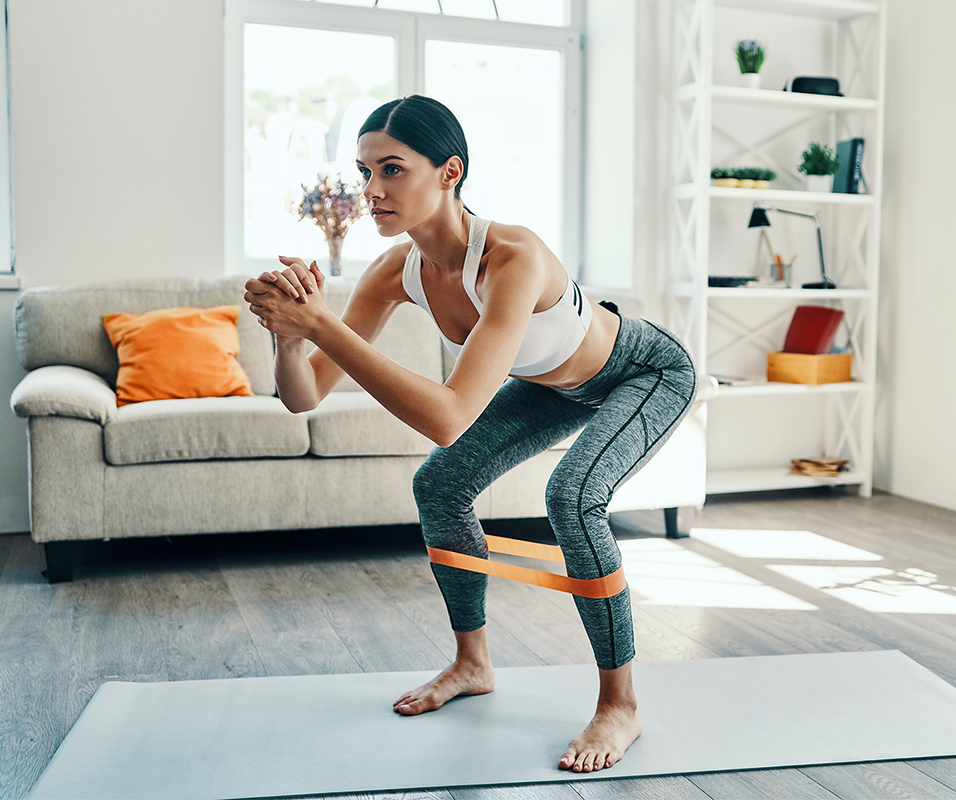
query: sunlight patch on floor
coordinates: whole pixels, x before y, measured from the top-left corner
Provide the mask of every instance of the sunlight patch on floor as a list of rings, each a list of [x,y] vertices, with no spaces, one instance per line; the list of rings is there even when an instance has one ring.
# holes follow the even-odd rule
[[[632,601],[637,604],[654,605],[781,610],[818,610],[814,606],[670,541],[652,538],[619,541],[625,573],[628,579]]]
[[[692,528],[691,534],[693,538],[738,556],[747,558],[842,561],[882,561],[882,556],[834,540],[809,531]]]
[[[796,565],[782,566],[768,565],[768,569],[865,610],[875,612],[909,614],[939,614],[956,615],[956,589],[939,583],[937,575],[915,568],[899,572],[889,569],[870,566],[800,566]]]

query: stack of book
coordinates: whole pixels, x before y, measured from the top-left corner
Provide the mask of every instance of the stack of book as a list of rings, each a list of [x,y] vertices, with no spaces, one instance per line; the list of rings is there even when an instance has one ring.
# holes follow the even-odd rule
[[[795,459],[791,461],[790,474],[814,478],[825,477],[836,477],[848,469],[848,460],[829,457],[815,457],[817,458]]]

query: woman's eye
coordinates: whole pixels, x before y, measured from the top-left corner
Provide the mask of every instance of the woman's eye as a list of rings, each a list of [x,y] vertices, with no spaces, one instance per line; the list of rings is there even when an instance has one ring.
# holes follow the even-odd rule
[[[399,167],[395,165],[386,165],[383,169],[383,173],[386,175],[396,175],[401,171]]]

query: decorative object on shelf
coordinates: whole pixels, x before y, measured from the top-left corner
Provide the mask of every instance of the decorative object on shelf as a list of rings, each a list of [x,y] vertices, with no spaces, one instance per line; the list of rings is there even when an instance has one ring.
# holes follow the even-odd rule
[[[711,172],[711,178],[717,186],[727,188],[736,188],[739,182],[735,175],[736,170],[724,168],[714,168]]]
[[[833,353],[832,347],[835,336],[846,313],[841,309],[812,305],[800,305],[795,310],[784,342],[783,351],[768,354],[767,371],[768,381],[808,384],[820,384],[852,381],[852,351]]]
[[[767,354],[767,381],[775,382],[816,385],[848,382],[852,382],[852,352],[840,353],[830,353],[817,355],[801,353],[772,352]]]
[[[741,40],[736,43],[734,51],[740,71],[742,84],[748,88],[760,88],[760,77],[759,73],[765,58],[765,48],[755,40]]]
[[[846,314],[842,309],[813,305],[800,305],[795,310],[784,342],[783,351],[788,353],[825,354],[830,352],[837,332]]]
[[[802,154],[802,163],[797,167],[799,171],[807,175],[809,191],[830,193],[832,185],[832,175],[837,171],[839,163],[832,148],[817,142],[811,142],[808,147]]]
[[[823,456],[819,457],[792,460],[790,474],[806,476],[815,478],[822,477],[837,477],[849,468],[849,460]]]
[[[300,221],[306,218],[311,218],[315,225],[321,229],[325,237],[329,251],[329,266],[330,276],[341,276],[341,252],[345,237],[354,222],[367,212],[367,205],[358,182],[344,182],[341,175],[327,176],[320,173],[314,188],[310,189],[302,184],[303,198],[298,210]]]
[[[816,226],[817,240],[821,274],[821,281],[802,284],[804,289],[835,289],[836,285],[828,276],[826,272],[821,222],[818,214],[809,214],[781,208],[758,202],[754,204],[754,208],[747,228],[767,227],[771,224],[767,215],[768,211],[792,215],[813,220]],[[775,262],[779,256],[773,253]],[[769,236],[767,242],[769,247]]]
[[[719,386],[753,386],[762,385],[766,383],[765,377],[758,377],[718,374],[714,374],[710,376],[717,380]]]
[[[798,93],[803,93],[836,96],[842,97],[844,95],[840,90],[840,84],[838,79],[833,77],[811,76],[798,76],[788,81],[783,90]]]
[[[708,278],[708,286],[712,288],[735,288],[744,286],[754,281],[754,276],[720,276],[710,275]]]
[[[836,157],[839,165],[834,175],[832,189],[833,193],[859,194],[861,185],[865,187],[865,181],[862,174],[862,162],[864,146],[864,137],[859,137],[837,142]]]
[[[714,168],[711,172],[711,177],[714,181],[716,186],[727,188],[738,188],[765,189],[769,188],[770,182],[776,180],[777,174],[773,170],[751,167],[743,167],[741,168]]]
[[[792,288],[792,274],[793,260],[786,262],[777,254],[777,259],[769,265],[769,280],[771,285],[783,288]]]

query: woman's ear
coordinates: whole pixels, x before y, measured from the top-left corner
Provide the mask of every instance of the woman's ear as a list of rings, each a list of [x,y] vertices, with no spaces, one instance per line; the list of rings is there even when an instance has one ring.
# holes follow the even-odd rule
[[[453,190],[461,181],[464,169],[460,157],[456,156],[451,156],[442,167],[442,181],[446,188]]]

